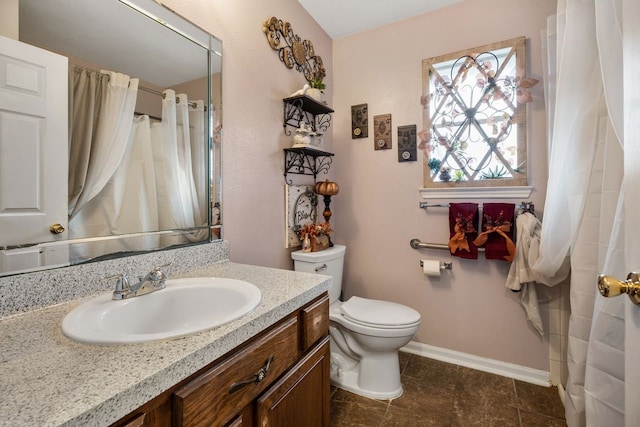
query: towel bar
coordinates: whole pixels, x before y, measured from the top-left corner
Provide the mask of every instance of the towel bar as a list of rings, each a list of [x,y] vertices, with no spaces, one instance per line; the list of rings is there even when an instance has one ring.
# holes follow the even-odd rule
[[[529,212],[535,215],[535,206],[533,202],[523,201],[519,205],[515,205],[515,208],[520,209],[524,212]],[[424,209],[435,207],[450,207],[450,204],[446,203],[442,204],[433,204],[426,202],[419,202],[419,208]],[[478,205],[482,208],[482,203]]]

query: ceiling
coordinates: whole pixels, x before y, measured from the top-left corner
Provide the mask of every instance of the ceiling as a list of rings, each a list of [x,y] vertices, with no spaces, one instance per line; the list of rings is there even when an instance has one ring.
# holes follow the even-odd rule
[[[459,2],[464,0],[297,0],[301,4],[332,39],[354,34],[436,10]]]

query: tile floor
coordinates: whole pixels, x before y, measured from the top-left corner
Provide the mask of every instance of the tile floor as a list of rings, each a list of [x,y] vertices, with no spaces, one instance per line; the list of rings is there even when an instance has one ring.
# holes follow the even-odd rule
[[[400,351],[400,361],[404,394],[399,398],[389,401],[372,400],[332,387],[331,404],[331,426],[338,427],[448,426],[455,427],[477,426],[516,427],[553,427],[566,426],[563,407],[556,388],[537,386],[524,382],[406,353]]]

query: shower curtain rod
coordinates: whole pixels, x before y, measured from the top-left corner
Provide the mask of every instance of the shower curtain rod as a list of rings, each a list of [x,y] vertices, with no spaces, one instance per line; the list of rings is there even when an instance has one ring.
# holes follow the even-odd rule
[[[146,92],[161,96],[164,100],[165,94],[162,92],[158,91],[142,86],[138,86],[138,89]],[[193,108],[197,107],[197,102],[188,101],[188,105]],[[205,110],[206,112],[206,108],[205,106]]]
[[[137,90],[140,90],[157,95],[161,96],[164,100],[165,94],[162,92],[155,90],[139,85]],[[187,101],[188,105],[193,108],[197,107],[197,102]],[[73,65],[74,68],[82,69],[90,71],[93,71],[89,68],[87,68],[77,65]],[[103,74],[109,78],[110,78],[110,74]],[[207,107],[205,105],[204,107],[204,111],[207,111]]]

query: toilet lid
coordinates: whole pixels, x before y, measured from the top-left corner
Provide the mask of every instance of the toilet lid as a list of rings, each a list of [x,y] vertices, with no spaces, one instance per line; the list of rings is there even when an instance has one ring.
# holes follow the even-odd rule
[[[387,301],[368,299],[354,296],[342,304],[342,311],[345,317],[358,323],[388,327],[403,327],[413,325],[420,321],[420,314],[415,310],[409,307],[399,304]]]

